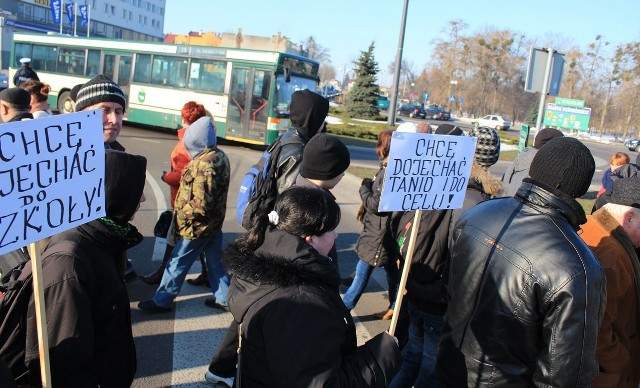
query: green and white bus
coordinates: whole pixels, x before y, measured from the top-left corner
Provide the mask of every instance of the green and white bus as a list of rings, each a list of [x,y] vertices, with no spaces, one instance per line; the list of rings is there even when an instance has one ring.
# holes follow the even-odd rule
[[[263,145],[269,144],[289,126],[289,106],[292,93],[303,89],[317,91],[319,62],[289,53],[218,47],[185,45],[23,33],[15,33],[11,53],[10,81],[20,66],[19,59],[27,56],[32,59],[31,66],[38,73],[40,80],[52,86],[48,102],[61,113],[71,112],[74,107],[68,93],[75,85],[84,83],[100,72],[115,80],[124,90],[128,101],[124,118],[128,122],[173,129],[181,128],[181,109],[185,103],[192,100],[204,105],[216,125],[218,137],[247,143]]]

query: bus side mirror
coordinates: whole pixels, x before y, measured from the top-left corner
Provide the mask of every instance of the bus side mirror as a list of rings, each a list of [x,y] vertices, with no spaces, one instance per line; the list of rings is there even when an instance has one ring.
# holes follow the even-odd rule
[[[284,74],[285,82],[289,83],[291,81],[291,77],[290,68],[286,67],[284,69]]]

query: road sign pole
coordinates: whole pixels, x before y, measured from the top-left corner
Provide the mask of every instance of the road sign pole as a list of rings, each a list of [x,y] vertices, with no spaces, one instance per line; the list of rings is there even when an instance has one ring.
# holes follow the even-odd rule
[[[393,89],[391,95],[390,106],[387,125],[391,127],[395,126],[396,113],[397,109],[397,100],[398,96],[400,75],[402,56],[405,29],[406,25],[406,19],[408,7],[408,0],[405,0],[399,38],[394,74]]]
[[[549,86],[549,81],[552,68],[553,56],[554,52],[553,48],[548,48],[548,53],[546,69],[543,82],[543,87],[540,93],[541,94],[540,99],[537,119],[536,124],[536,130],[539,131],[541,130],[542,120],[543,118],[545,101]]]

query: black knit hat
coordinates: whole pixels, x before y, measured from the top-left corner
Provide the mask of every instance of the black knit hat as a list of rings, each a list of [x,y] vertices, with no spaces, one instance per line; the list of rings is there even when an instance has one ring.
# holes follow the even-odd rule
[[[320,95],[307,89],[295,91],[291,96],[290,111],[290,118],[291,122],[305,138],[309,139],[321,130],[329,110],[329,101]]]
[[[437,127],[435,134],[446,135],[464,136],[464,132],[457,126],[450,124],[442,124]]]
[[[569,137],[557,137],[550,140],[536,153],[530,167],[529,174],[532,179],[552,188],[559,190],[573,198],[577,198],[583,196],[589,188],[595,169],[595,161],[589,149],[577,139]]]
[[[109,218],[122,225],[127,225],[128,221],[132,218],[138,208],[145,184],[146,165],[147,161],[145,157],[137,155],[132,155],[121,151],[109,150],[105,150],[105,193],[106,213]]]
[[[308,179],[329,180],[334,178],[343,173],[350,166],[350,155],[347,148],[337,137],[329,135],[325,133],[319,133],[314,136],[306,145],[303,152],[303,158],[301,163],[300,172],[301,176]]]
[[[82,111],[88,107],[103,102],[112,102],[120,104],[124,110],[126,104],[124,94],[120,86],[104,75],[102,74],[98,74],[82,86],[77,92],[76,105],[76,112]]]
[[[75,102],[77,99],[78,93],[80,89],[85,85],[83,84],[78,84],[71,88],[71,89],[69,93],[69,97]]]
[[[556,137],[560,137],[564,136],[562,132],[554,128],[549,127],[545,127],[537,134],[534,140],[534,145],[533,143],[534,148],[539,149],[550,140]]]
[[[29,92],[18,87],[8,88],[0,92],[0,101],[4,101],[12,105],[15,109],[24,110],[30,110],[31,96]]]
[[[629,178],[625,178],[614,181],[613,186],[609,200],[610,203],[640,208],[640,178],[634,177]]]
[[[474,136],[476,136],[477,140],[475,152],[475,158],[478,164],[482,166],[487,167],[494,165],[498,161],[500,153],[500,137],[494,129],[487,127],[479,127],[474,132]]]

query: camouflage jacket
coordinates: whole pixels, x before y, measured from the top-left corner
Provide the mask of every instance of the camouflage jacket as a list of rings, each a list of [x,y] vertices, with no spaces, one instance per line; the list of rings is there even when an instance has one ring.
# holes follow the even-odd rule
[[[215,146],[205,150],[196,156],[184,169],[175,201],[175,213],[178,235],[185,239],[194,239],[206,237],[220,231],[224,222],[230,175],[230,165],[226,154]]]

